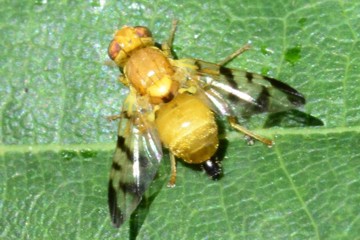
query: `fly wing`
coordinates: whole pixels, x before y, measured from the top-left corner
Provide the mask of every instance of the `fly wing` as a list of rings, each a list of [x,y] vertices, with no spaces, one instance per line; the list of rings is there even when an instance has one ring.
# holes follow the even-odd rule
[[[225,97],[225,101],[236,111],[240,110],[244,114],[264,112],[276,112],[288,110],[305,104],[305,99],[303,95],[287,84],[273,78],[245,71],[232,69],[215,64],[199,60],[190,59],[179,60],[178,66],[185,66],[190,73],[188,79],[196,78],[196,80],[212,101],[212,99],[218,99],[220,103]]]
[[[129,116],[124,110],[119,126],[117,144],[112,164],[108,189],[108,204],[112,223],[116,227],[120,227],[129,217],[139,204],[144,193],[148,188],[156,174],[162,157],[162,150],[161,143],[158,137],[157,132],[152,123],[146,120],[146,118],[138,111]]]

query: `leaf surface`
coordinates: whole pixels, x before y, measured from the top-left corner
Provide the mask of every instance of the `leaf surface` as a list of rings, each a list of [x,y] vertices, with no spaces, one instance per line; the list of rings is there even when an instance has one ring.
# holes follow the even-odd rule
[[[305,4],[300,1],[221,1],[215,2],[189,1],[176,2],[167,0],[154,3],[147,1],[90,1],[79,3],[72,1],[60,1],[52,3],[44,1],[27,2],[3,1],[0,5],[1,53],[0,84],[0,229],[0,239],[83,239],[335,239],[356,239],[360,235],[359,132],[360,80],[359,3],[324,0]],[[245,124],[259,134],[275,139],[276,146],[268,148],[259,143],[247,147],[242,135],[227,129],[228,144],[223,161],[224,177],[218,182],[210,181],[205,174],[179,162],[177,185],[173,190],[166,187],[170,166],[166,158],[146,198],[128,223],[120,229],[111,228],[106,197],[108,173],[115,144],[117,122],[108,122],[105,117],[118,113],[126,90],[117,81],[119,70],[107,65],[107,47],[114,31],[122,25],[144,25],[152,29],[154,37],[160,42],[167,38],[172,19],[180,19],[174,46],[179,58],[191,57],[213,62],[217,62],[250,40],[253,47],[227,66],[264,74],[280,79],[296,88],[306,96],[308,102],[301,111],[323,123],[323,127],[300,123],[296,117],[288,119],[286,124],[269,124],[268,115],[255,116]]]

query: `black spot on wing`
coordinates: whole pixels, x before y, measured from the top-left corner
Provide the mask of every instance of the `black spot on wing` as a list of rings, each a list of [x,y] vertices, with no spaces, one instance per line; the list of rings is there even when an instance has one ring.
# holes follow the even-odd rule
[[[110,178],[108,188],[108,203],[110,214],[111,220],[115,228],[116,227],[120,227],[123,223],[125,219],[123,214],[119,208],[117,204],[117,193],[115,189],[114,188],[112,180]]]
[[[289,101],[290,102],[296,106],[304,105],[306,101],[303,95],[296,90],[285,83],[270,77],[264,76],[264,80],[265,79],[270,82],[272,86],[283,92],[287,94],[287,97]]]
[[[251,83],[253,79],[253,73],[249,72],[246,72],[245,76],[249,83]]]
[[[229,83],[231,87],[236,88],[238,88],[238,85],[234,79],[234,76],[232,70],[228,68],[221,66],[219,68],[220,75],[221,73],[226,79]]]
[[[112,164],[112,168],[117,171],[121,171],[122,169],[121,164],[120,166],[117,162],[113,162]]]
[[[137,185],[136,183],[131,183],[121,182],[120,180],[119,185],[120,187],[123,192],[127,194],[132,194],[134,196],[139,198],[140,199],[142,195],[145,191],[146,190],[144,185],[142,184]]]
[[[221,66],[220,65],[219,70],[220,74],[225,77],[225,78],[231,87],[235,89],[238,89],[238,85],[236,81],[235,80],[235,76],[233,74],[232,70],[228,68]],[[235,103],[239,101],[238,97],[234,96],[233,94],[229,94],[229,100]]]
[[[124,153],[125,151],[126,156],[129,161],[132,161],[132,152],[130,148],[126,146],[125,142],[125,138],[122,136],[118,136],[117,143],[117,147],[123,151]]]
[[[255,105],[253,110],[256,112],[263,112],[268,110],[269,109],[270,101],[270,95],[267,88],[266,87],[262,87],[262,90],[259,95],[257,99],[256,100],[257,104],[256,107]]]
[[[199,61],[197,59],[196,61],[195,59],[194,64],[197,68],[197,69],[200,73],[202,69],[202,67]]]
[[[124,150],[125,144],[125,138],[121,136],[118,136],[117,143],[117,147],[123,150]]]
[[[117,143],[117,147],[122,150],[121,151],[125,152],[127,160],[131,162],[132,163],[134,163],[134,157],[133,150],[128,147],[125,143],[125,138],[122,136],[118,136]],[[140,153],[139,158],[140,167],[144,168],[148,167],[149,164],[149,160],[144,156]],[[115,169],[119,166],[121,170],[121,166],[117,164],[118,165],[113,168]],[[114,163],[113,164],[114,166]]]
[[[117,171],[121,171],[122,169],[121,165],[116,162],[113,162],[111,166],[111,168],[112,168]]]

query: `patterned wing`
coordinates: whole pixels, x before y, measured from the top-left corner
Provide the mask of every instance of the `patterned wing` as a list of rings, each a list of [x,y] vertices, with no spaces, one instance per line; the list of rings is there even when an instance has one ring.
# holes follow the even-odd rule
[[[236,111],[240,110],[243,114],[247,114],[263,112],[276,112],[288,110],[305,104],[305,99],[303,95],[296,90],[285,83],[275,79],[246,71],[230,69],[219,65],[194,59],[183,59],[178,61],[176,66],[182,68],[186,68],[189,73],[188,79],[196,79],[201,89],[204,89],[206,94],[218,108],[230,108],[223,104],[225,98],[226,102]],[[221,109],[222,113],[227,115],[229,109]]]
[[[162,150],[161,143],[158,137],[156,129],[153,127],[151,122],[147,121],[139,110],[130,115],[124,110],[119,125],[117,144],[112,164],[108,189],[108,204],[112,223],[115,227],[119,227],[129,218],[131,214],[136,208],[140,202],[143,194],[147,190],[157,171],[162,157]]]

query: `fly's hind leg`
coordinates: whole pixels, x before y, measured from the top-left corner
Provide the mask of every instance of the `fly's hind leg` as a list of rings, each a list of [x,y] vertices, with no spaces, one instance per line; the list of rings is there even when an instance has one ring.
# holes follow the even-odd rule
[[[234,52],[221,61],[217,63],[219,64],[217,65],[223,66],[225,65],[232,60],[243,53],[251,48],[250,44],[245,44],[245,45],[238,49]]]
[[[248,142],[251,142],[253,138],[269,146],[271,146],[274,144],[272,140],[262,137],[252,132],[239,124],[235,116],[228,116],[228,121],[232,128],[233,128],[245,134],[249,138]],[[251,48],[250,44],[245,44],[245,45],[238,49],[234,52],[218,63],[218,65],[223,66],[235,58]]]
[[[167,186],[171,188],[175,187],[176,177],[176,161],[175,156],[171,153],[170,153],[171,169],[171,174],[170,179]]]
[[[228,121],[232,128],[233,128],[243,133],[247,136],[252,137],[250,138],[255,139],[269,146],[271,146],[274,144],[272,140],[262,137],[254,133],[240,125],[237,120],[236,117],[232,116],[229,116],[228,119]]]
[[[162,43],[161,48],[165,53],[167,57],[173,58],[172,52],[171,52],[175,34],[177,26],[178,21],[177,20],[173,20],[172,23],[172,27],[170,31],[169,37],[166,42]]]

